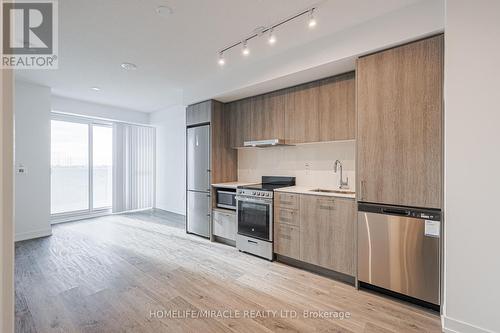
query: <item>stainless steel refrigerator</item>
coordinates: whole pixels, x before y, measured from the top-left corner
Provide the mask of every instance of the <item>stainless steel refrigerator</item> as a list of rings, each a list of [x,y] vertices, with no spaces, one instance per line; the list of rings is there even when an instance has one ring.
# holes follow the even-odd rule
[[[187,128],[187,222],[186,226],[187,232],[209,238],[210,234],[210,206],[210,146],[210,125],[202,125],[204,126],[191,127]]]

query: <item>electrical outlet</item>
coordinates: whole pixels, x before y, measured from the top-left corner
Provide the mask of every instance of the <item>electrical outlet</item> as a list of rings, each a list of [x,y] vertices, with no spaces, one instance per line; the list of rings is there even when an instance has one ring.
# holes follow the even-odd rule
[[[311,165],[311,163],[310,162],[306,162],[305,165],[306,175],[310,175]]]

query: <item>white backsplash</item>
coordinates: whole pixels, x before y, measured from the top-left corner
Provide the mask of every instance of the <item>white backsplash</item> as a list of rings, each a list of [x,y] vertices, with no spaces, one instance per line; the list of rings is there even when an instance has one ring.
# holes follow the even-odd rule
[[[343,166],[344,179],[349,177],[349,188],[354,190],[355,184],[355,141],[342,141],[338,142],[316,143],[294,146],[286,146],[267,148],[246,148],[238,150],[238,180],[245,182],[260,182],[262,176],[295,176],[297,186],[308,186],[326,188],[337,188],[339,183],[339,173],[333,173],[334,161],[338,159],[342,162]]]

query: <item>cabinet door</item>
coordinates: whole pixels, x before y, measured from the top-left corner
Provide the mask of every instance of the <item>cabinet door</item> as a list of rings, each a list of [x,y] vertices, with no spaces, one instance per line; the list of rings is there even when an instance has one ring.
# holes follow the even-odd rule
[[[213,210],[213,235],[218,236],[234,241],[236,239],[237,227],[236,217],[236,213],[228,212],[224,212],[217,210]]]
[[[238,147],[239,141],[238,132],[239,134],[238,127],[237,129],[239,123],[238,116],[236,109],[236,102],[231,102],[224,105],[224,110],[226,125],[226,127],[229,132],[229,145],[232,149]]]
[[[250,136],[252,140],[280,139],[284,139],[284,113],[285,107],[284,103],[285,101],[283,92],[274,92],[267,94],[258,96],[251,98],[251,104],[252,114],[250,126],[251,126],[251,134]]]
[[[274,252],[281,255],[291,258],[296,259],[300,259],[300,246],[299,227],[297,226],[290,225],[278,223],[274,223]]]
[[[300,202],[300,259],[307,262],[342,273],[353,276],[354,274],[354,234],[355,212],[355,204],[354,200],[308,195],[301,195]]]
[[[356,205],[354,200],[350,199],[344,199],[336,198],[335,203],[334,210],[331,211],[332,231],[333,231],[331,243],[332,243],[332,250],[330,253],[330,258],[326,259],[326,264],[330,265],[334,270],[345,274],[355,276],[354,259],[356,254],[355,249],[355,240],[354,227],[356,223]]]
[[[319,87],[319,131],[320,141],[350,140],[355,138],[355,83],[354,72],[349,74],[338,76],[321,81]]]
[[[249,99],[246,99],[233,102],[226,104],[226,108],[225,112],[227,112],[228,122],[230,133],[230,146],[234,148],[243,147],[244,141],[250,140],[251,128],[250,130],[251,118],[251,103]]]
[[[285,105],[285,139],[290,143],[296,143],[315,142],[319,141],[319,119],[318,108],[319,86],[318,81],[293,88],[287,91]]]
[[[364,57],[359,59],[357,65],[357,98],[358,120],[357,138],[358,142],[358,187],[361,201],[431,208],[440,208],[442,191],[442,122],[443,82],[443,36],[441,35]]]
[[[186,110],[186,125],[195,125],[205,123],[209,123],[211,120],[212,100],[207,101],[188,106]]]

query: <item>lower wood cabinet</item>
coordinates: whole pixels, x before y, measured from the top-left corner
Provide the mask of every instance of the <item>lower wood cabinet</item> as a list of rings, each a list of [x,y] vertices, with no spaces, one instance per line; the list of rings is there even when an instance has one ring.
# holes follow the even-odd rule
[[[351,276],[355,275],[354,259],[355,255],[354,229],[356,216],[355,200],[351,199],[326,196],[279,193],[275,204],[274,247],[274,252],[280,255],[295,259],[345,274]],[[297,207],[297,209],[290,209],[290,207]]]
[[[236,212],[228,211],[217,210],[213,209],[213,235],[225,238],[226,239],[235,241],[236,239],[237,227],[237,223]]]
[[[279,209],[284,208],[294,210],[298,210],[299,208],[299,199],[300,195],[295,193],[280,192],[276,192],[278,193],[275,193],[275,204]]]
[[[300,260],[307,262],[339,272],[349,275],[354,275],[354,230],[356,209],[354,200],[348,199],[316,196],[314,195],[301,195],[300,200]]]
[[[289,225],[288,224],[276,223],[274,226],[274,252],[280,255],[295,259],[300,259],[300,232],[299,226]]]

